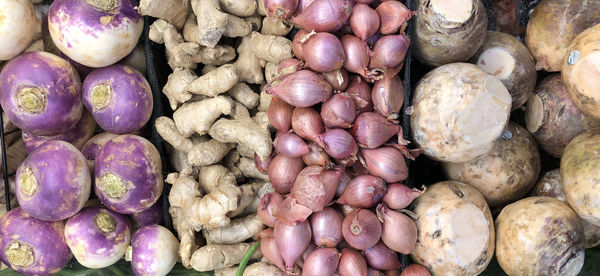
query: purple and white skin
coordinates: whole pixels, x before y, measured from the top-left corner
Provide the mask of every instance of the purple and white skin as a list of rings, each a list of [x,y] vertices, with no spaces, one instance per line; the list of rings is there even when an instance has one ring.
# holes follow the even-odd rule
[[[110,66],[94,70],[84,79],[82,90],[83,104],[89,110],[100,127],[109,132],[117,134],[125,134],[134,132],[142,128],[149,121],[153,107],[152,91],[147,81],[142,74],[133,68],[126,65],[117,64]]]
[[[51,5],[48,15],[48,28],[53,41],[59,50],[78,63],[92,67],[103,67],[114,64],[129,54],[135,47],[141,35],[143,28],[143,17],[136,11],[137,2],[133,0],[55,0]]]
[[[19,167],[16,173],[16,192],[19,205],[28,213],[35,218],[48,221],[57,221],[71,217],[81,210],[88,199],[91,191],[91,176],[87,161],[77,148],[67,142],[56,140],[52,140],[45,143],[27,157]]]
[[[93,170],[94,160],[106,142],[110,141],[110,140],[118,135],[108,132],[103,132],[93,136],[85,143],[81,149],[81,152],[85,157],[88,160],[88,164]]]
[[[145,54],[144,44],[142,43],[138,43],[136,47],[128,55],[118,62],[120,64],[127,65],[132,67],[139,71],[139,72],[144,73],[147,71],[146,59]]]
[[[157,201],[153,206],[148,209],[141,212],[137,213],[131,215],[131,219],[136,223],[138,227],[142,227],[147,225],[156,224],[162,224],[164,221],[163,210],[161,201]]]
[[[16,271],[26,275],[50,275],[56,273],[67,265],[72,255],[65,241],[64,228],[64,222],[60,221],[54,222],[43,221],[35,218],[26,213],[22,208],[15,208],[4,215],[0,220],[0,260]]]
[[[50,140],[59,140],[67,142],[73,145],[78,149],[82,149],[83,145],[93,136],[96,128],[96,123],[90,113],[86,111],[84,111],[80,120],[73,129],[70,130],[65,133],[51,136],[41,136],[23,131],[22,134],[22,138],[27,154],[32,152],[46,142]]]
[[[112,211],[100,206],[85,207],[77,214],[67,220],[65,227],[65,232],[66,242],[74,256],[81,265],[90,268],[101,268],[109,266],[117,262],[125,253],[130,243],[132,233],[130,224],[127,216]]]
[[[74,127],[81,118],[83,109],[81,98],[81,84],[78,74],[68,61],[47,52],[33,51],[21,55],[6,64],[0,74],[0,103],[10,120],[22,130],[33,134],[49,136],[66,132]]]
[[[94,160],[95,192],[100,201],[111,210],[124,214],[132,214],[144,211],[156,203],[161,194],[163,187],[162,167],[160,156],[154,145],[144,138],[136,135],[120,135],[106,142]]]
[[[133,236],[131,244],[126,255],[126,260],[130,260],[133,271],[137,276],[144,275],[162,276],[168,274],[176,264],[178,256],[179,242],[175,236],[165,227],[158,225],[148,225],[139,229]]]
[[[37,20],[32,2],[29,0],[5,0],[0,2],[0,26],[0,61],[11,59],[23,52],[32,42],[36,27],[36,22]]]

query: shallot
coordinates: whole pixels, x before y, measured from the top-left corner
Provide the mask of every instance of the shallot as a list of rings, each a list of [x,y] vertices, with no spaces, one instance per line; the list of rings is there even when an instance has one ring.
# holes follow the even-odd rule
[[[370,174],[382,178],[385,182],[390,183],[401,181],[407,178],[408,174],[408,169],[402,153],[393,147],[382,147],[375,149],[362,149],[361,153],[367,169]]]
[[[381,79],[375,82],[372,89],[372,100],[375,111],[376,111],[383,116],[390,119],[397,119],[401,116],[399,113],[404,102],[404,87],[402,81],[398,75],[392,76],[386,73]]]
[[[338,271],[341,276],[366,276],[368,271],[367,270],[367,266],[366,261],[362,255],[357,251],[353,249],[347,248],[343,248],[341,251],[341,255],[339,263]]]
[[[304,140],[297,135],[292,133],[284,133],[275,139],[273,144],[278,153],[285,156],[289,158],[297,158],[309,153],[310,149]]]
[[[305,221],[313,212],[310,208],[299,203],[292,195],[288,195],[278,207],[275,216],[278,221],[281,221],[291,225],[295,225],[297,223]]]
[[[346,56],[346,60],[344,64],[344,68],[350,72],[356,73],[366,77],[367,75],[367,68],[370,62],[370,58],[367,45],[358,37],[353,35],[348,34],[341,37],[341,42]]]
[[[261,199],[258,205],[257,209],[257,213],[258,217],[262,223],[269,227],[274,227],[276,220],[275,215],[277,212],[278,208],[281,204],[284,198],[280,194],[275,192],[271,192],[264,195]]]
[[[346,58],[344,50],[340,41],[337,37],[332,34],[325,32],[319,32],[309,37],[302,47],[304,57],[307,67],[317,72],[328,72],[342,68],[343,65]]]
[[[316,142],[321,145],[330,156],[337,159],[344,159],[349,158],[357,155],[358,147],[353,137],[347,131],[340,129],[329,129],[324,133],[319,135]]]
[[[345,92],[345,93],[349,95],[353,98],[356,107],[359,113],[373,111],[373,105],[371,93],[372,89],[360,76],[354,76],[350,82]]]
[[[393,69],[401,65],[406,55],[410,42],[408,37],[403,34],[398,35],[388,35],[381,38],[373,45],[373,55],[370,60],[369,67],[371,69],[376,69],[386,73],[389,69]]]
[[[276,96],[293,106],[300,107],[308,107],[318,103],[323,102],[328,99],[332,92],[331,86],[322,77],[311,71],[307,70],[301,70],[294,73],[284,76],[280,79],[276,79],[267,85],[265,88],[266,93]]]
[[[317,166],[310,166],[303,169],[297,176],[290,193],[299,203],[310,208],[313,211],[321,211],[332,201],[340,181],[343,172],[340,170],[326,170]]]
[[[382,270],[386,270],[401,269],[402,265],[397,255],[393,250],[389,248],[381,241],[379,241],[373,246],[369,248],[364,251],[365,258],[368,265],[376,269]]]
[[[315,0],[303,10],[303,12],[290,20],[295,24],[306,30],[313,30],[317,32],[332,32],[340,29],[347,21],[352,11],[353,1],[351,0]]]
[[[384,181],[380,178],[369,175],[362,175],[356,177],[350,181],[346,189],[337,202],[339,203],[361,208],[370,208],[380,201],[386,192],[386,187]]]
[[[265,174],[268,173],[268,168],[272,159],[272,157],[270,157],[266,160],[263,161],[258,155],[258,154],[255,153],[254,156],[255,166],[258,171]]]
[[[342,68],[343,69],[332,70],[334,71],[326,72],[321,74],[327,82],[331,85],[333,90],[336,91],[344,91],[347,87],[349,83],[349,78],[348,71]]]
[[[395,135],[401,133],[401,126],[373,112],[364,112],[359,115],[354,122],[350,131],[360,147],[367,148],[376,148],[382,145]]]
[[[297,135],[305,139],[313,141],[318,141],[318,136],[326,131],[321,117],[318,112],[311,108],[297,108],[293,110],[292,119],[292,128]]]
[[[300,60],[303,61],[305,60],[303,52],[304,41],[309,34],[309,31],[303,30],[305,29],[300,29],[294,36],[292,43],[292,50],[295,57]]]
[[[297,176],[304,167],[304,164],[301,158],[290,158],[285,156],[281,154],[277,154],[270,162],[268,172],[269,178],[272,184],[275,191],[279,193],[288,193],[291,189]]]
[[[273,126],[276,129],[280,131],[285,132],[289,131],[291,126],[292,114],[294,108],[283,100],[276,97],[273,97],[271,101],[267,112],[269,121]]]
[[[382,222],[383,225],[382,230],[382,240],[385,245],[395,251],[404,254],[410,254],[414,248],[417,240],[417,228],[413,220],[401,213],[390,209],[383,204],[377,205],[377,215]]]
[[[278,250],[275,240],[272,235],[274,235],[272,232],[270,237],[262,237],[261,240],[260,249],[264,257],[270,262],[282,270],[285,270],[285,266],[284,261]]]
[[[365,4],[358,4],[353,7],[351,16],[349,18],[349,22],[353,33],[364,41],[376,33],[380,26],[380,18],[378,13],[374,9],[369,6]]]
[[[308,221],[300,222],[294,225],[289,225],[281,221],[277,221],[274,228],[274,237],[277,249],[284,261],[286,271],[293,271],[295,262],[304,252],[311,240],[311,229]]]
[[[400,183],[394,183],[388,185],[387,191],[383,198],[383,202],[390,208],[395,209],[403,209],[409,206],[411,202],[425,192],[425,186],[423,186],[423,190],[419,190],[415,188],[410,188]]]
[[[419,264],[410,264],[402,271],[401,276],[429,276],[431,275],[428,269],[425,267]]]
[[[312,142],[308,145],[310,150],[308,154],[302,156],[302,159],[307,166],[316,165],[316,166],[327,167],[331,167],[333,163],[330,161],[329,157],[323,148],[313,142]]]
[[[379,30],[381,34],[386,35],[397,33],[404,27],[406,23],[417,12],[413,12],[406,7],[405,5],[398,1],[386,1],[377,6],[376,11],[379,15],[380,21],[380,26]]]
[[[264,0],[265,7],[269,16],[274,17],[280,19],[287,19],[292,16],[295,12],[298,6],[298,0]],[[264,1],[260,0],[258,1]]]
[[[356,109],[354,101],[350,96],[344,93],[335,94],[322,104],[321,109],[321,116],[326,127],[329,128],[349,128],[355,120],[356,114]]]
[[[374,213],[366,209],[356,209],[345,216],[342,226],[342,231],[344,239],[353,247],[360,250],[365,250],[375,245],[380,238],[382,233],[382,225]]]
[[[309,254],[305,261],[304,260],[302,275],[305,276],[326,276],[333,275],[337,269],[339,262],[340,255],[338,251],[334,248],[317,248]]]
[[[342,224],[344,217],[340,212],[330,207],[328,207],[311,215],[310,221],[314,243],[320,247],[330,247],[335,248],[342,239]]]

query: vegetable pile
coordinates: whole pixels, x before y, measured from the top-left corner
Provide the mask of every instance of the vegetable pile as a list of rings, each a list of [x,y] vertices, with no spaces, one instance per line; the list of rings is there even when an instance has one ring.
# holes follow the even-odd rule
[[[0,73],[0,99],[5,133],[12,132],[5,136],[7,168],[2,174],[8,174],[13,195],[12,210],[6,212],[7,202],[3,202],[3,214],[0,230],[0,260],[15,271],[28,275],[51,275],[63,269],[74,255],[81,265],[91,268],[108,267],[124,257],[129,248],[133,268],[138,275],[166,275],[175,264],[179,242],[171,232],[159,224],[163,221],[161,204],[157,203],[163,189],[162,158],[153,144],[141,135],[148,135],[147,124],[153,109],[152,91],[144,75],[134,68],[145,70],[145,60],[139,60],[133,50],[140,38],[144,18],[134,9],[136,1],[54,1],[50,6],[41,4],[34,7],[30,1],[2,1],[1,16],[0,29],[13,33],[0,39],[1,59],[7,60]],[[12,45],[16,40],[22,45]]]

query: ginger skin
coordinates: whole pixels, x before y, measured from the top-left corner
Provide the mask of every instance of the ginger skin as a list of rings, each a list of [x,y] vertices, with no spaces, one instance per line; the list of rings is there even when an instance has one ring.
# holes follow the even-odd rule
[[[185,23],[187,12],[189,8],[189,0],[140,0],[138,11],[141,15],[145,15],[163,19],[172,24],[178,29],[181,29]]]
[[[272,141],[270,133],[259,126],[250,118],[246,119],[231,120],[223,118],[221,118],[214,123],[209,131],[209,135],[214,139],[224,143],[234,143],[243,144],[254,151],[262,160],[266,160],[270,156],[272,148]]]
[[[227,93],[231,97],[238,102],[239,102],[249,109],[253,109],[258,105],[260,98],[259,94],[255,93],[248,85],[242,82],[239,82],[231,88]]]
[[[251,48],[253,52],[257,57],[266,61],[273,62],[279,62],[287,58],[291,58],[293,56],[292,51],[292,42],[284,37],[272,35],[264,35],[257,32],[252,32],[250,39],[251,41]]]
[[[202,136],[208,132],[215,121],[223,114],[228,115],[233,111],[233,102],[229,97],[219,96],[218,97],[205,99],[200,101],[185,103],[173,113],[173,119],[178,131],[185,136],[188,137],[195,133]]]
[[[203,272],[229,267],[240,263],[243,257],[248,250],[255,243],[240,243],[233,245],[221,245],[213,244],[204,246],[200,248],[192,255],[191,266],[197,271]],[[262,255],[261,251],[257,249],[250,259],[260,259]]]
[[[253,53],[251,46],[251,41],[250,37],[244,37],[241,42],[237,49],[238,54],[238,58],[234,64],[237,70],[238,75],[240,80],[247,83],[256,84],[260,84],[264,81],[264,77],[262,67],[262,63],[260,59]]]
[[[235,185],[237,184],[236,179],[234,174],[225,167],[221,165],[215,164],[216,165],[204,166],[200,167],[198,178],[198,182],[205,192],[209,193],[215,190],[218,186],[228,184]]]
[[[256,214],[233,220],[229,226],[218,228],[203,230],[203,234],[206,239],[208,244],[235,244],[240,243],[252,237],[264,229],[264,226]]]
[[[211,97],[213,97],[228,91],[230,89],[236,84],[238,83],[239,79],[236,69],[232,64],[226,64],[201,76],[190,83],[187,88],[188,91],[195,94],[199,94]]]

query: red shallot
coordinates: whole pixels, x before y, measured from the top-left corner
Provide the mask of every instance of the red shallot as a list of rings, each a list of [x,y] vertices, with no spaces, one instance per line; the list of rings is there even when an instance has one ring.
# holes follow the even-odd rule
[[[375,111],[387,118],[395,120],[400,117],[399,113],[404,102],[404,87],[402,81],[398,75],[392,76],[386,73],[381,79],[375,82],[372,89],[372,100]]]
[[[400,133],[402,128],[399,124],[391,121],[373,112],[364,112],[359,115],[354,122],[350,131],[353,136],[360,147],[367,148],[375,148],[379,147],[388,141],[393,136]]]
[[[408,169],[403,154],[393,147],[381,147],[374,149],[362,149],[361,154],[364,161],[364,164],[370,174],[382,178],[385,182],[390,183],[401,181],[406,179],[408,175]]]
[[[312,213],[313,211],[309,208],[301,204],[299,204],[297,200],[292,196],[288,195],[283,201],[277,209],[275,216],[278,221],[282,221],[288,224],[293,225],[297,223],[305,221]]]
[[[426,188],[427,187],[423,186],[423,190],[419,190],[415,188],[410,188],[400,183],[394,183],[389,185],[387,191],[382,200],[389,208],[396,209],[403,209],[407,207],[411,204],[413,200],[421,195],[425,192]]]
[[[281,270],[286,271],[284,261],[280,254],[275,241],[274,237],[262,237],[260,245],[260,250],[264,257],[270,262],[276,266]]]
[[[373,247],[369,248],[364,251],[365,258],[368,265],[376,269],[382,270],[386,270],[401,269],[402,265],[396,253],[385,245],[382,241],[378,241]]]
[[[275,191],[279,193],[288,193],[291,189],[297,176],[304,167],[304,164],[301,158],[289,158],[281,154],[277,154],[271,161],[269,165],[268,175],[271,182]]]
[[[261,160],[259,156],[255,152],[254,156],[255,166],[259,172],[266,174],[268,173],[268,169],[271,159],[272,161],[272,156],[271,156],[266,160],[265,161]]]
[[[370,208],[380,201],[386,192],[386,187],[384,181],[380,178],[369,175],[360,175],[351,180],[343,194],[337,201],[339,203],[361,208]]]
[[[290,130],[292,117],[293,107],[284,101],[276,97],[272,97],[271,101],[267,112],[269,121],[278,131],[286,132]]]
[[[321,109],[321,116],[326,128],[347,128],[351,127],[356,117],[356,107],[353,99],[348,95],[344,93],[338,93],[340,94],[335,94],[322,104]]]
[[[370,61],[369,50],[366,44],[358,37],[353,35],[348,34],[341,37],[341,42],[346,56],[346,60],[344,64],[344,68],[350,72],[356,73],[366,77],[367,73],[368,66]]]
[[[266,85],[265,89],[266,93],[276,96],[293,106],[300,107],[308,107],[318,103],[323,102],[328,99],[332,92],[331,86],[319,75],[309,70],[301,70],[276,79]]]
[[[295,72],[302,69],[304,67],[304,63],[300,60],[295,58],[287,58],[289,59],[285,59],[279,63],[277,71],[278,76],[284,76]]]
[[[401,276],[429,276],[431,275],[428,269],[425,267],[419,264],[410,264],[402,271]]]
[[[292,49],[294,56],[298,59],[302,61],[304,61],[303,49],[304,43],[303,43],[309,33],[310,32],[303,29],[300,29],[294,36],[292,43]]]
[[[293,271],[295,262],[303,253],[311,241],[311,229],[308,221],[300,222],[295,225],[289,225],[281,221],[277,221],[274,228],[274,237],[277,249],[284,261],[286,271]]]
[[[353,33],[364,41],[365,41],[377,32],[380,26],[380,18],[378,13],[374,9],[367,5],[358,3],[353,7],[351,16],[349,18],[350,25]]]
[[[319,247],[330,247],[335,248],[342,239],[342,224],[344,217],[342,213],[328,206],[321,211],[313,213],[310,218],[310,223],[312,228],[312,232],[314,243]]]
[[[320,134],[316,142],[323,147],[328,154],[332,157],[338,159],[344,159],[349,158],[355,156],[358,150],[358,147],[353,137],[347,131],[340,129],[329,129],[324,133]]]
[[[329,157],[323,148],[313,142],[312,142],[308,144],[310,152],[302,157],[303,162],[304,160],[305,165],[309,166],[314,165],[328,168],[333,167],[333,163],[330,161]]]
[[[398,35],[387,35],[377,40],[373,47],[373,55],[370,60],[369,68],[379,70],[385,73],[388,69],[392,69],[396,71],[393,75],[395,75],[399,69],[397,69],[402,63],[406,55],[410,42],[408,37],[403,34]]]
[[[264,224],[269,227],[274,227],[276,220],[275,214],[277,213],[278,208],[281,204],[284,198],[280,194],[275,192],[271,192],[264,195],[261,199],[258,205],[257,210],[257,214],[260,221]]]
[[[333,32],[341,28],[348,19],[352,11],[353,0],[315,0],[299,14],[290,21],[306,30],[313,30],[319,32]]]
[[[326,72],[321,74],[327,82],[331,85],[333,90],[336,91],[344,91],[347,87],[349,83],[349,76],[347,70],[343,69],[332,70],[334,71]]]
[[[315,212],[323,210],[332,200],[334,196],[340,181],[343,172],[340,170],[326,170],[317,166],[310,166],[303,169],[297,176],[290,193],[299,203],[309,208]]]
[[[334,275],[338,267],[339,262],[340,254],[335,248],[317,248],[309,254],[304,262],[303,267],[302,276],[327,276]]]
[[[402,32],[405,25],[408,20],[417,13],[408,9],[405,5],[398,1],[386,1],[377,6],[376,11],[379,15],[380,21],[380,26],[379,30],[381,34],[387,35],[397,33],[400,31]]]
[[[366,261],[362,255],[357,251],[353,249],[347,248],[343,248],[341,251],[341,255],[339,263],[338,271],[341,276],[367,276],[368,271],[367,270],[367,266]]]
[[[371,88],[368,83],[363,80],[360,76],[354,76],[351,80],[345,93],[349,95],[354,99],[355,105],[357,109],[360,113],[373,111],[373,106],[371,92]]]
[[[297,8],[298,4],[298,0],[258,0],[260,1],[264,1],[265,8],[269,16],[274,17],[280,19],[287,19],[294,14]]]
[[[297,158],[309,153],[309,148],[305,141],[297,135],[292,133],[283,133],[273,141],[273,144],[278,153],[285,156],[289,158]]]
[[[350,176],[346,170],[344,170],[344,171],[341,178],[340,183],[336,192],[336,197],[340,197],[343,194],[347,187],[349,182],[352,180]]]
[[[326,32],[320,32],[311,36],[305,41],[303,46],[302,46],[304,58],[307,67],[317,72],[328,72],[342,68],[343,65],[346,58],[344,50],[340,41],[337,37],[330,33]]]
[[[395,251],[404,254],[411,254],[415,246],[417,239],[417,229],[413,220],[404,214],[390,209],[382,203],[377,206],[377,215],[383,225],[382,228],[382,240],[386,246]]]
[[[345,216],[342,226],[342,231],[344,239],[353,247],[360,250],[365,250],[375,245],[381,236],[382,230],[381,224],[374,213],[366,209],[357,209]]]
[[[297,135],[305,139],[313,141],[318,141],[318,135],[325,132],[324,124],[320,115],[318,112],[311,108],[297,108],[293,111],[292,118],[292,128]]]

